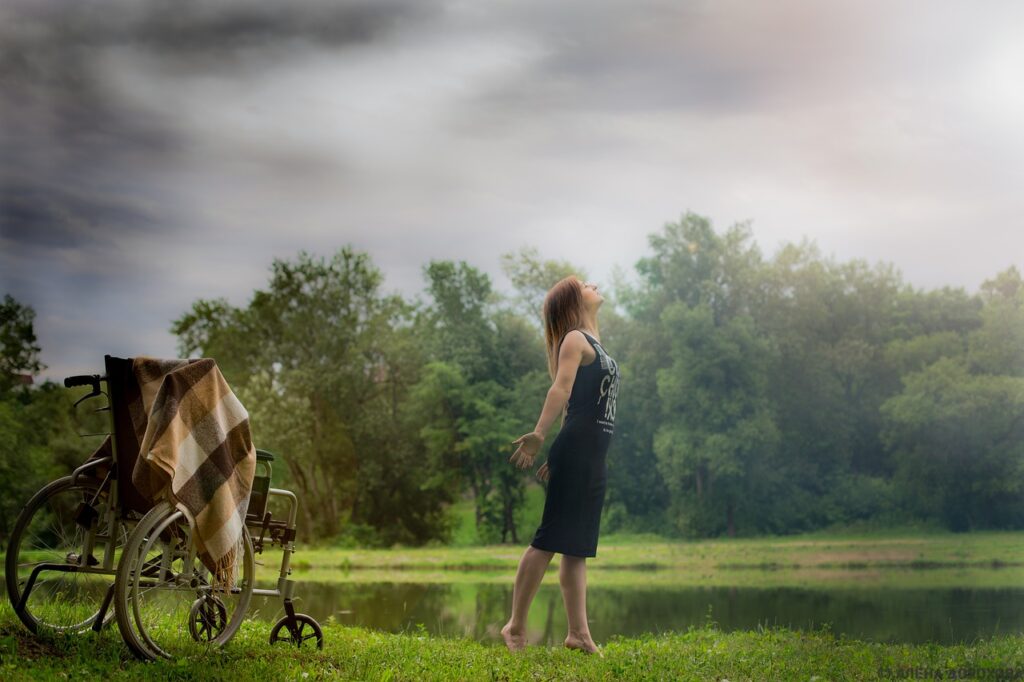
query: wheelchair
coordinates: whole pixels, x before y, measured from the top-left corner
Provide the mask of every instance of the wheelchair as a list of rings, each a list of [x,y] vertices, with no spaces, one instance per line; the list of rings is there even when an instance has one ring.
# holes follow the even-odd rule
[[[295,582],[288,578],[295,545],[298,500],[293,492],[271,487],[273,453],[257,449],[257,465],[241,539],[242,551],[237,560],[237,575],[230,587],[220,586],[200,560],[193,530],[184,514],[167,501],[150,502],[132,484],[132,472],[138,458],[141,438],[129,409],[141,391],[132,371],[132,359],[105,357],[106,374],[67,377],[65,387],[89,386],[93,389],[74,404],[105,395],[108,403],[96,411],[110,413],[110,431],[102,446],[69,475],[45,485],[25,505],[14,524],[5,559],[6,591],[16,614],[30,631],[64,633],[98,632],[115,621],[124,641],[135,655],[143,660],[188,657],[228,643],[240,629],[254,595],[282,597],[285,614],[271,629],[269,642],[323,647],[323,631],[315,619],[293,609]],[[255,557],[270,545],[282,548],[280,569],[275,589],[256,589]],[[267,508],[272,497],[287,503],[286,519],[275,519]]]

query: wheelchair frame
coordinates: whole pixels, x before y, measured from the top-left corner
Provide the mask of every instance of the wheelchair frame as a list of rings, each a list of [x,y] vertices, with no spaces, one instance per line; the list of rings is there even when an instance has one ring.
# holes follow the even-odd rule
[[[91,386],[93,391],[77,400],[75,405],[105,394],[109,404],[96,410],[110,412],[110,454],[92,458],[75,469],[70,476],[53,481],[36,493],[20,514],[14,528],[26,528],[32,514],[47,498],[37,499],[49,491],[58,491],[67,486],[76,487],[84,480],[89,487],[99,479],[92,476],[97,470],[108,469],[90,501],[79,504],[74,516],[75,523],[86,530],[81,553],[74,557],[70,554],[64,563],[46,562],[36,564],[23,584],[19,584],[18,565],[11,557],[12,545],[7,548],[8,584],[21,588],[17,594],[8,588],[8,595],[17,614],[30,630],[37,631],[34,617],[26,611],[30,597],[40,575],[45,571],[109,575],[115,578],[106,591],[98,610],[91,618],[91,629],[98,632],[113,620],[110,610],[117,585],[118,566],[115,562],[119,533],[132,524],[137,529],[155,506],[141,498],[131,485],[131,468],[139,456],[137,444],[132,452],[121,452],[121,448],[134,443],[124,431],[131,423],[122,383],[130,374],[130,361],[106,355],[105,361],[106,374],[72,376],[64,380],[65,387]],[[279,545],[283,551],[276,589],[256,588],[254,575],[251,595],[282,598],[286,615],[272,627],[270,642],[289,641],[297,645],[315,636],[318,649],[323,647],[322,629],[312,617],[295,612],[293,601],[296,582],[290,579],[290,559],[295,550],[298,507],[298,498],[292,491],[271,487],[273,454],[257,449],[257,472],[262,466],[266,475],[254,479],[254,491],[258,479],[260,487],[257,500],[251,493],[245,523],[252,541],[253,556],[261,554],[265,546]],[[275,520],[267,509],[271,498],[283,498],[288,504],[287,520]],[[123,631],[123,638],[136,655],[145,659],[157,658],[157,653],[137,647]],[[95,509],[96,503],[105,492],[107,503],[105,517],[100,520]],[[94,553],[100,545],[104,548],[102,562],[96,561]],[[312,635],[303,635],[306,624],[312,627]],[[106,383],[107,391],[100,390],[100,383]],[[87,630],[88,626],[76,628],[79,632]],[[259,508],[252,509],[254,500]],[[15,570],[10,574],[12,562]]]

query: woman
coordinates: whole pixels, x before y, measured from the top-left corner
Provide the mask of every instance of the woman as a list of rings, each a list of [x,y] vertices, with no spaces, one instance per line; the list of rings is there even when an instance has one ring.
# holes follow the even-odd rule
[[[511,652],[525,648],[527,612],[553,554],[562,553],[559,575],[568,621],[568,632],[564,646],[603,656],[590,635],[586,614],[586,557],[596,556],[600,517],[606,489],[606,452],[613,432],[619,380],[618,366],[599,343],[597,312],[604,300],[595,285],[571,276],[559,281],[545,296],[543,314],[549,373],[553,380],[534,431],[512,441],[518,447],[509,460],[521,468],[530,468],[555,417],[562,412],[562,428],[549,449],[547,461],[538,469],[537,478],[548,483],[542,521],[519,564],[514,585],[512,615],[500,632]]]

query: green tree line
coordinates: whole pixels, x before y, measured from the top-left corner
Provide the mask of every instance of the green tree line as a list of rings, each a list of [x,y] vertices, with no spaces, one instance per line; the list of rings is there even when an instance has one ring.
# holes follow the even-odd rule
[[[747,223],[717,230],[702,216],[689,213],[648,237],[648,253],[636,263],[632,277],[617,276],[601,313],[602,340],[618,360],[623,373],[616,432],[608,457],[609,488],[602,528],[696,537],[796,532],[866,520],[883,523],[925,521],[956,530],[1024,527],[1024,283],[1014,266],[997,274],[972,294],[961,288],[916,289],[890,265],[828,259],[812,243],[788,244],[769,257],[760,252]],[[518,520],[526,491],[536,480],[507,463],[512,439],[533,428],[548,386],[539,313],[545,291],[570,272],[587,276],[577,263],[543,259],[535,248],[503,255],[501,264],[514,290],[497,292],[487,274],[465,261],[434,260],[423,266],[424,290],[413,300],[383,290],[383,277],[368,255],[347,245],[328,257],[303,253],[273,262],[268,283],[240,307],[220,298],[196,300],[172,325],[181,356],[213,356],[249,411],[257,445],[281,453],[280,482],[300,494],[305,536],[377,545],[447,542],[452,538],[455,501],[472,500],[478,537],[485,542],[525,542],[535,530]],[[69,392],[49,382],[30,388],[5,379],[0,405],[4,499],[0,533],[31,490],[81,457]],[[3,307],[3,373],[39,373],[31,310],[8,297]]]

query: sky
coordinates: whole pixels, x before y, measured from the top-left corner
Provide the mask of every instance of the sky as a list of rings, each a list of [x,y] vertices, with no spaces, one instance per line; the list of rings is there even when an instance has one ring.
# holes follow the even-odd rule
[[[0,17],[0,290],[33,307],[46,378],[102,370],[103,354],[176,356],[170,325],[198,299],[223,297],[242,307],[268,281],[273,258],[294,258],[300,250],[328,256],[346,244],[367,253],[385,276],[383,289],[413,298],[424,290],[423,266],[433,259],[466,260],[507,290],[500,254],[534,246],[544,258],[570,260],[606,287],[648,253],[647,236],[692,210],[722,228],[747,220],[765,255],[806,237],[835,259],[893,263],[916,288],[955,286],[971,290],[1009,266],[1024,267],[1024,89],[1019,86],[1024,67],[1024,2],[921,1],[616,1],[252,0],[188,1],[2,0]]]

